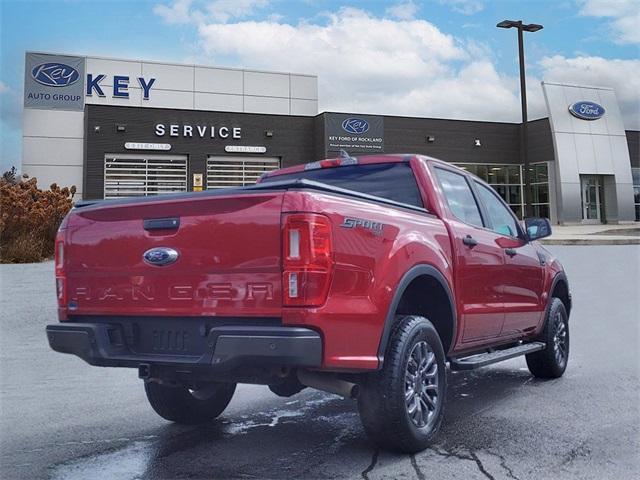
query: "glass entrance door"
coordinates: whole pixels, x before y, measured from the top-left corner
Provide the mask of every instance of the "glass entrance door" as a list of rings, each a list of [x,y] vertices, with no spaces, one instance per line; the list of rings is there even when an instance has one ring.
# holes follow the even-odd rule
[[[592,175],[583,175],[581,178],[581,195],[582,197],[583,223],[591,223],[596,224],[601,223],[601,211],[600,180],[598,176]]]

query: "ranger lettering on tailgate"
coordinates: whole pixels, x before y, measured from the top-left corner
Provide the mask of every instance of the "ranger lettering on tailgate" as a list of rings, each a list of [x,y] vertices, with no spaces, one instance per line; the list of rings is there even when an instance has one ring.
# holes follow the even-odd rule
[[[171,300],[187,300],[200,299],[223,300],[253,300],[260,299],[269,300],[273,299],[273,284],[252,282],[236,286],[230,283],[210,283],[202,287],[182,284],[170,286],[159,292],[153,285],[143,286],[133,283],[128,286],[115,286],[99,288],[92,290],[88,287],[78,286],[70,296],[75,300],[87,300],[110,301],[116,300],[149,301],[159,298],[167,298]]]

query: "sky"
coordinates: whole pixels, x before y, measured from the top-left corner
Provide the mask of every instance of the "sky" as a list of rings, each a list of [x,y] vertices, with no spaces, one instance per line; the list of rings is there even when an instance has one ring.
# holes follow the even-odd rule
[[[525,34],[528,105],[531,119],[546,116],[540,81],[545,80],[614,87],[627,129],[640,129],[640,0],[407,0],[393,1],[255,0],[194,0],[30,1],[0,0],[0,171],[21,163],[23,58],[26,50],[249,68],[319,75],[319,111],[328,111],[518,122],[520,118],[517,39],[515,30],[497,29],[496,22],[507,19],[543,24],[544,30]]]

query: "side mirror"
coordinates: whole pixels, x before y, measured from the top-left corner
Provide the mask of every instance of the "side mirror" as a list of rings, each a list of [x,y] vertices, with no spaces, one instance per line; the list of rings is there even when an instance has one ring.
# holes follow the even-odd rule
[[[550,236],[552,232],[551,225],[548,219],[544,218],[525,218],[525,226],[528,238],[531,241],[537,240],[543,238]]]

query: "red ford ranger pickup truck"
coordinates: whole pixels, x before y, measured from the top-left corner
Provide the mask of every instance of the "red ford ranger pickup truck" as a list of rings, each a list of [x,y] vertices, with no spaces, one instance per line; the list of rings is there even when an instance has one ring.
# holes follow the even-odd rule
[[[91,365],[137,368],[151,406],[162,418],[181,423],[207,422],[221,414],[232,398],[237,383],[266,384],[276,395],[292,396],[307,386],[356,399],[365,431],[380,447],[412,453],[427,447],[442,423],[446,386],[446,369],[469,370],[525,354],[530,373],[541,378],[561,377],[568,362],[571,298],[567,278],[559,261],[534,240],[552,233],[547,219],[527,219],[522,226],[502,199],[482,180],[450,164],[419,155],[382,155],[355,157],[344,156],[267,173],[257,184],[242,188],[78,204],[64,220],[56,240],[55,270],[60,323],[46,326],[49,344],[55,351],[77,355]]]

